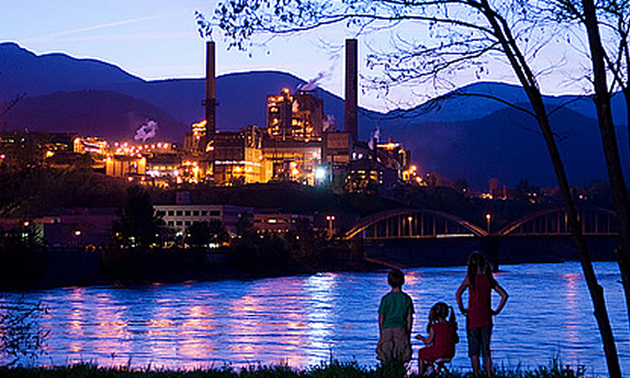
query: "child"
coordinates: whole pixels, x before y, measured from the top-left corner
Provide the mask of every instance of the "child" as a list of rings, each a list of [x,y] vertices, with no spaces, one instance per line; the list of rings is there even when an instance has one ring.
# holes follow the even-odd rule
[[[421,348],[418,353],[418,360],[419,374],[423,375],[429,365],[438,360],[443,359],[452,359],[455,354],[455,345],[458,341],[457,330],[457,325],[453,308],[442,302],[437,302],[431,309],[429,315],[429,322],[427,326],[428,337],[424,337],[420,335],[416,335],[416,339],[420,340],[429,346]],[[447,321],[448,316],[450,311],[450,317]]]
[[[490,342],[492,327],[492,316],[499,314],[505,305],[509,294],[493,279],[491,266],[486,260],[484,255],[479,252],[475,251],[468,258],[467,276],[457,290],[456,298],[459,309],[467,318],[467,333],[469,352],[473,373],[478,375],[480,365],[479,356],[483,356],[485,370],[488,376],[492,376],[492,364],[490,348]],[[496,291],[501,298],[496,310],[492,311],[491,296],[492,289]],[[469,292],[468,309],[463,308],[462,295],[467,288]]]
[[[404,275],[399,269],[394,269],[388,273],[388,283],[391,287],[391,291],[382,298],[378,312],[379,314],[379,330],[380,336],[376,351],[377,355],[377,359],[384,363],[393,359],[406,363],[410,361],[412,353],[410,338],[412,327],[414,309],[411,297],[402,291],[402,286],[405,280]]]

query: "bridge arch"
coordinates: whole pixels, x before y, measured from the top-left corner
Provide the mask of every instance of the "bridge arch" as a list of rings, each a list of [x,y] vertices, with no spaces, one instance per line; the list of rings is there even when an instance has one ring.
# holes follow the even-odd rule
[[[565,209],[563,208],[553,208],[535,212],[520,219],[506,226],[494,234],[497,236],[518,236],[525,235],[529,236],[544,235],[570,235],[571,231],[569,227]],[[618,235],[617,231],[616,214],[612,211],[599,208],[578,208],[578,218],[584,235]]]
[[[382,212],[362,218],[354,227],[345,234],[345,239],[360,238],[370,240],[417,238],[471,237],[488,236],[487,231],[475,225],[456,216],[439,211],[418,209],[397,209]]]

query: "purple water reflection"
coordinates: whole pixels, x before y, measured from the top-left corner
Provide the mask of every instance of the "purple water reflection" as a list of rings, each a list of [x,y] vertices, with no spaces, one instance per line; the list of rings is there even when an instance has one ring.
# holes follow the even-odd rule
[[[376,313],[380,299],[388,290],[385,273],[329,273],[248,281],[233,281],[144,286],[127,288],[111,287],[66,288],[25,293],[28,301],[41,301],[51,310],[40,321],[43,328],[50,331],[47,353],[36,362],[40,365],[56,365],[89,361],[104,365],[130,365],[137,367],[191,368],[217,366],[285,363],[298,367],[314,365],[333,357],[343,361],[355,360],[362,365],[374,366],[378,330]],[[590,301],[578,263],[530,264],[503,267],[496,277],[511,295],[503,313],[494,320],[493,349],[495,365],[511,368],[548,365],[552,357],[559,357],[563,364],[585,365],[590,373],[605,375],[606,370],[599,336],[593,316]],[[420,268],[406,271],[407,282],[404,288],[413,298],[416,309],[414,333],[424,332],[428,310],[438,300],[454,305],[454,293],[465,273],[465,267],[448,268]],[[612,263],[597,263],[596,268],[600,281],[605,290],[624,375],[630,374],[630,345],[627,316],[617,266]],[[464,320],[460,315],[460,339],[452,368],[467,371],[468,365]],[[1,301],[15,301],[19,294],[5,294]]]

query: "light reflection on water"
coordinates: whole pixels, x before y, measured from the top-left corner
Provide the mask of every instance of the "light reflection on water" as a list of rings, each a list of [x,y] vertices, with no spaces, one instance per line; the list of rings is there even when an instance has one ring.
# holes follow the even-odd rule
[[[246,281],[228,281],[130,287],[97,287],[57,289],[25,293],[29,301],[40,301],[51,310],[39,320],[42,328],[50,331],[47,353],[36,362],[41,365],[55,365],[89,361],[108,366],[130,364],[137,367],[191,368],[230,365],[235,366],[284,363],[298,367],[313,366],[333,357],[343,361],[355,360],[361,365],[374,366],[378,329],[376,313],[380,299],[388,290],[385,272],[370,273],[330,273]],[[496,319],[493,334],[493,354],[496,365],[510,368],[548,365],[552,358],[559,357],[563,364],[584,364],[590,372],[605,374],[606,370],[600,339],[592,312],[592,306],[578,263],[559,264],[529,264],[505,267],[495,276],[510,294],[508,305]],[[406,271],[407,282],[403,289],[413,297],[416,310],[414,333],[424,333],[429,309],[436,301],[444,301],[455,306],[454,294],[465,273],[465,267],[447,268],[419,268]],[[630,375],[630,336],[618,269],[614,263],[597,263],[596,268],[601,285],[604,287],[625,377]],[[467,372],[468,365],[464,318],[459,315],[460,341],[453,367]],[[20,294],[4,294],[2,301],[16,300]]]

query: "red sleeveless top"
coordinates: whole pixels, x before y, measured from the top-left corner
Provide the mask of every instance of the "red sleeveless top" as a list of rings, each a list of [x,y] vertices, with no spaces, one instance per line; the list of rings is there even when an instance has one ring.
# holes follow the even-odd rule
[[[469,283],[469,298],[467,322],[467,328],[480,328],[492,326],[491,301],[491,290],[496,284],[492,276],[484,274],[476,274],[474,277],[474,289]]]
[[[432,327],[434,332],[434,340],[433,345],[437,348],[444,350],[444,355],[450,357],[454,356],[454,352],[456,341],[456,332],[448,323],[438,322],[433,324],[432,323]]]

